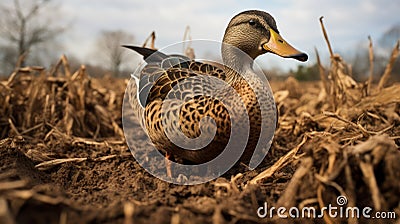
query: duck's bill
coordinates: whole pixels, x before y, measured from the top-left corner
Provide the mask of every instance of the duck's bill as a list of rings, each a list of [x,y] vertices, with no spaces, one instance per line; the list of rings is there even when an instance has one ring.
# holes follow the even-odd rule
[[[271,29],[270,30],[271,36],[269,42],[263,44],[263,48],[269,52],[273,53],[285,58],[293,58],[300,61],[304,62],[308,60],[308,55],[302,52],[301,52],[293,47],[281,37],[278,33]]]

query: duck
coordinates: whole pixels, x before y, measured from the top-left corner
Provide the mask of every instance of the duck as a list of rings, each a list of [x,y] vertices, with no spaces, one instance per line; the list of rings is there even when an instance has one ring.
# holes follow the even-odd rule
[[[274,18],[269,13],[258,10],[248,10],[239,13],[230,20],[223,37],[221,49],[222,65],[205,61],[200,61],[178,54],[168,55],[158,50],[130,45],[122,46],[140,54],[146,63],[139,71],[132,75],[136,89],[132,87],[129,101],[136,114],[141,126],[151,141],[155,148],[169,156],[194,164],[206,163],[214,159],[223,152],[231,140],[247,136],[246,142],[237,145],[239,162],[249,163],[260,139],[262,126],[266,124],[274,132],[278,116],[272,92],[269,88],[262,84],[253,68],[254,61],[258,56],[268,53],[275,54],[284,58],[289,58],[304,62],[308,60],[307,54],[298,50],[291,45],[280,35]],[[240,133],[233,137],[232,129],[239,130]],[[259,96],[256,92],[266,92],[265,96]],[[273,138],[271,132],[268,139]]]

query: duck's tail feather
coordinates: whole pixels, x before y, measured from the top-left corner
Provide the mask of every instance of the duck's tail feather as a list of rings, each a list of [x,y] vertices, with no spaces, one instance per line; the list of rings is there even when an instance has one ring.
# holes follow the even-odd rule
[[[156,50],[147,48],[134,46],[128,45],[125,45],[121,46],[132,50],[133,50],[142,55],[145,61],[148,62],[160,62],[166,58],[168,57],[168,56]]]

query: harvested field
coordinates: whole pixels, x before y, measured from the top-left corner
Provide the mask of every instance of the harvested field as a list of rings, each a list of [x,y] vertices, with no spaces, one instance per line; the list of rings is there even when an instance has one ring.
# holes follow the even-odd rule
[[[283,221],[290,223],[377,223],[399,223],[398,218],[380,219],[333,217],[319,211],[325,206],[371,208],[371,217],[378,212],[389,212],[396,217],[400,217],[400,83],[388,83],[392,60],[379,84],[354,82],[349,73],[350,69],[340,57],[332,53],[330,68],[320,67],[322,82],[300,83],[291,78],[282,83],[271,83],[279,112],[279,126],[276,131],[274,141],[267,157],[259,167],[251,171],[238,167],[212,182],[193,186],[183,186],[166,183],[148,174],[133,158],[125,142],[121,121],[122,100],[127,80],[111,78],[91,78],[83,65],[78,71],[70,71],[67,58],[62,57],[57,65],[51,69],[36,67],[16,68],[9,78],[0,83],[0,223],[202,223],[279,223]],[[320,217],[317,221],[307,218],[281,219],[276,214],[272,217],[258,218],[257,211],[266,204],[270,207],[315,208]],[[399,45],[393,50],[393,58],[397,57]],[[336,199],[340,196],[345,196],[345,202]]]

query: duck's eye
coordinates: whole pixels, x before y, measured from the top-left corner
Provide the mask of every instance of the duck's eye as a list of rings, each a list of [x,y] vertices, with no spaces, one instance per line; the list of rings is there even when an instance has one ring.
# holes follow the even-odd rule
[[[252,27],[253,26],[257,23],[252,19],[249,21],[249,23]]]

